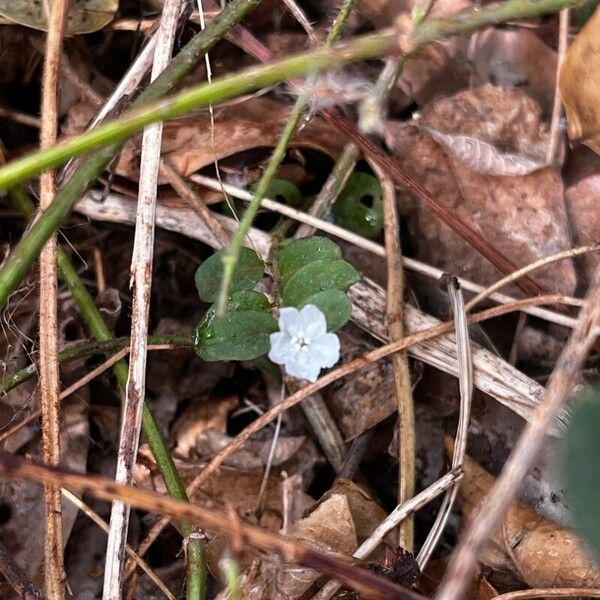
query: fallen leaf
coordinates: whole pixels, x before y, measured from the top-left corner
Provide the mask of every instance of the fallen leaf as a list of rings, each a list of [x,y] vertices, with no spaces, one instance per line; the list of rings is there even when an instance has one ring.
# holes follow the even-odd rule
[[[206,430],[210,429],[218,433],[225,433],[229,413],[240,404],[236,394],[222,399],[215,400],[205,396],[192,401],[176,420],[172,427],[171,436],[175,441],[175,452],[182,457],[189,457],[190,451],[196,447],[197,438]]]
[[[477,173],[446,151],[426,133],[411,125],[389,121],[385,128],[386,143],[403,166],[443,204],[489,240],[500,251],[521,266],[543,257],[571,247],[571,243],[565,209],[562,181],[558,172],[548,167],[523,176],[494,176]],[[502,92],[473,94],[469,97],[462,93],[452,98],[441,100],[439,108],[433,107],[423,112],[423,122],[437,129],[476,137],[499,148],[535,155],[534,149],[542,140],[538,108],[537,117],[521,107],[534,102],[523,94],[520,107],[515,107],[508,117],[498,114],[496,98],[503,93],[515,99],[520,95],[515,89]],[[417,258],[485,285],[497,280],[501,274],[420,204],[416,204],[407,193],[401,193],[399,200],[415,242]],[[539,271],[536,278],[550,290],[572,295],[577,282],[572,261],[566,260]],[[506,290],[520,294],[514,286]],[[520,121],[510,117],[521,114]]]
[[[71,35],[89,33],[96,31],[102,28],[112,20],[118,8],[118,0],[73,0],[73,4],[69,9],[67,21],[67,32]],[[31,28],[46,31],[48,26],[46,11],[46,2],[42,1],[22,0],[0,0],[0,14],[14,22]],[[49,0],[47,4],[52,5],[55,0]]]
[[[289,106],[264,97],[255,97],[240,103],[231,104],[215,111],[214,138],[211,129],[209,112],[202,112],[188,118],[165,123],[162,144],[163,157],[182,175],[187,176],[214,163],[215,159],[221,160],[242,152],[259,148],[271,148],[276,145],[289,115]],[[291,148],[309,149],[319,151],[335,159],[347,141],[338,131],[318,117],[313,117],[293,138]],[[135,181],[139,180],[139,169],[141,137],[139,136],[125,144],[116,167],[117,174]],[[74,135],[82,131],[96,111],[89,104],[81,103],[70,109],[64,131],[65,135]],[[167,183],[162,177],[159,183]]]
[[[481,562],[495,569],[513,572],[530,587],[596,587],[600,582],[600,572],[590,558],[582,543],[572,529],[560,526],[540,516],[532,509],[515,501],[507,511],[504,518],[479,558]],[[464,475],[459,488],[460,507],[468,523],[474,519],[482,502],[494,485],[494,477],[468,457],[464,465]]]
[[[600,154],[600,89],[596,74],[600,66],[600,9],[597,9],[587,22],[568,49],[561,67],[559,79],[559,87],[568,120],[568,136],[574,140],[579,140],[596,152]]]
[[[442,580],[448,565],[448,560],[444,559],[437,559],[429,562],[419,579],[419,589],[430,597],[434,596]],[[464,600],[493,600],[498,594],[498,593],[479,569]]]
[[[535,100],[539,105],[545,118],[551,116],[554,95],[556,75],[557,53],[532,32],[522,26],[517,28],[489,28],[480,32],[477,37],[477,45],[474,51],[474,61],[473,68],[477,83],[482,84],[488,83],[504,88],[517,88]]]

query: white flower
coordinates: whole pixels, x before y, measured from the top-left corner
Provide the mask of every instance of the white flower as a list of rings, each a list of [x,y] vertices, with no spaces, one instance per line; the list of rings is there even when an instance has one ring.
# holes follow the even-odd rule
[[[321,369],[332,367],[340,358],[340,344],[338,336],[333,333],[327,333],[325,316],[315,305],[309,304],[299,310],[292,307],[286,307],[281,309],[278,322],[280,331],[270,335],[271,348],[268,357],[276,364],[283,364],[287,373],[292,376],[312,382],[316,381]]]

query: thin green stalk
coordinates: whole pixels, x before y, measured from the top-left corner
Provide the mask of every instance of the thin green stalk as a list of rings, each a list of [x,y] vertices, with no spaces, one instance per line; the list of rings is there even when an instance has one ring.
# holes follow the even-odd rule
[[[100,342],[111,342],[115,341],[108,327],[72,263],[66,253],[60,247],[57,258],[60,277],[69,289],[92,335]],[[144,437],[148,443],[170,496],[183,501],[188,501],[186,490],[177,470],[164,438],[146,402],[143,403],[142,429]],[[11,191],[11,196],[19,208],[28,216],[34,212],[36,206],[23,191],[14,187]],[[128,377],[128,369],[126,360],[122,360],[114,365],[113,372],[121,389],[125,390]],[[190,534],[194,528],[191,523],[185,521],[180,523],[181,532],[185,536]]]
[[[206,598],[206,579],[207,575],[206,564],[206,551],[205,536],[196,528],[187,536],[186,567],[187,574],[186,581],[186,600],[196,600]]]
[[[16,247],[0,270],[0,308],[4,307],[10,295],[18,286],[33,263],[37,258],[44,244],[59,227],[70,212],[75,203],[95,180],[117,153],[124,138],[117,137],[117,142],[84,158],[73,174],[57,193],[52,204],[30,228]],[[261,0],[232,0],[222,12],[201,32],[194,37],[171,62],[169,66],[138,98],[133,104],[134,108],[156,100],[170,91],[191,71],[202,57],[212,46],[226,35],[233,25],[241,21]],[[29,163],[30,171],[17,181],[21,181],[47,168],[42,164],[36,165],[36,159]],[[10,187],[16,185],[17,179],[11,185],[9,176],[0,187]]]
[[[286,123],[284,130],[257,185],[252,199],[247,207],[239,226],[223,256],[224,273],[216,311],[218,316],[223,317],[226,311],[235,269],[243,243],[252,225],[253,221],[268,190],[284,158],[290,143],[297,130],[298,126],[306,111],[310,90],[317,82],[314,73],[307,81],[306,85],[307,91],[298,96]],[[343,27],[357,0],[345,0],[332,26],[324,45],[325,49],[330,48],[341,36]]]

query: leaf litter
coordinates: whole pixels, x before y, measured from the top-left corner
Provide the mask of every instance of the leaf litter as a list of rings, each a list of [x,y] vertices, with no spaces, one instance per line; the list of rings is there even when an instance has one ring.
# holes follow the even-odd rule
[[[428,45],[410,56],[389,94],[380,140],[396,161],[456,216],[480,232],[518,266],[600,238],[600,226],[595,203],[600,162],[590,150],[568,146],[565,135],[598,151],[598,100],[593,78],[595,54],[584,49],[596,46],[600,19],[597,12],[577,35],[563,65],[559,82],[569,124],[551,132],[550,115],[557,82],[557,19],[551,17],[495,27]],[[349,562],[433,598],[458,538],[495,482],[493,476],[470,458],[465,461],[458,509],[454,509],[431,564],[418,576],[412,555],[398,548],[394,530],[365,562],[350,557],[395,507],[397,470],[396,409],[391,362],[386,358],[325,388],[321,396],[343,440],[352,479],[337,476],[313,427],[295,407],[246,442],[190,498],[195,505],[224,509],[251,523],[302,541],[315,551],[342,553]],[[282,400],[276,373],[253,361],[205,362],[185,348],[155,352],[149,357],[147,397],[185,484],[189,484],[248,424]],[[521,502],[514,503],[483,553],[469,599],[487,600],[516,587],[598,587],[598,569],[570,527],[571,514],[556,474],[551,437],[520,489]],[[215,175],[248,190],[260,176],[281,134],[296,90],[280,87],[214,108],[214,124],[207,110],[164,125],[163,158],[182,175]],[[126,71],[139,43],[135,32],[120,28],[147,15],[133,2],[97,2],[74,2],[66,55],[77,74],[63,80],[62,134],[71,137],[84,130],[98,108],[89,102],[89,87],[101,98],[109,94]],[[357,105],[371,91],[382,66],[374,61],[322,76],[315,91],[311,111],[293,139],[278,175],[295,183],[303,197],[299,210],[307,212],[348,140],[317,112],[324,106],[336,106],[354,119]],[[128,284],[133,232],[128,227],[73,216],[64,231],[73,261],[115,335],[128,335],[131,300]],[[37,143],[36,131],[20,122],[22,114],[37,118],[40,108],[31,92],[40,82],[32,40],[45,25],[44,12],[25,13],[22,3],[0,3],[0,14],[16,24],[3,24],[0,39],[6,65],[1,77],[3,120],[0,132],[9,157],[22,155]],[[63,466],[80,472],[113,475],[118,436],[120,399],[114,379],[107,371],[65,401],[61,430]],[[208,245],[177,231],[157,230],[150,321],[152,332],[188,336],[206,309],[194,286],[194,272],[213,255]],[[227,598],[221,562],[232,555],[238,563],[243,598],[311,598],[327,581],[315,570],[249,551],[241,542],[208,532],[209,598]],[[460,402],[455,378],[412,358],[411,381],[415,398],[418,489],[426,488],[445,471],[444,436],[455,431]],[[502,274],[404,190],[397,190],[405,255],[487,286]],[[520,328],[516,317],[505,316],[480,327],[491,354],[544,384],[567,337],[566,329],[531,318]],[[0,481],[0,539],[33,583],[43,583],[43,525],[40,489],[30,482]],[[498,473],[523,430],[525,419],[481,392],[475,396],[469,437],[471,453],[492,472]],[[76,597],[100,597],[106,539],[64,501],[66,578]],[[14,296],[3,316],[2,369],[5,376],[36,360],[38,293],[33,289]],[[267,2],[245,22],[277,57],[309,47],[305,34],[282,4]],[[535,274],[547,291],[568,296],[583,293],[599,260],[593,255],[557,262]],[[180,534],[173,527],[162,532],[145,557],[175,595],[183,591],[185,575]],[[359,1],[347,24],[347,35],[389,25],[399,14],[409,14],[415,4],[405,0]],[[130,204],[139,180],[141,137],[127,142],[107,178]],[[410,280],[407,302],[438,318],[446,320],[451,306],[439,282]],[[378,315],[378,330],[348,324],[340,331],[343,364],[377,347],[386,324]],[[5,429],[37,408],[39,392],[31,381],[2,398],[2,418]],[[84,322],[61,285],[61,344],[68,349],[90,338]],[[374,256],[360,243],[343,247],[343,258],[385,288],[386,259]],[[167,493],[148,444],[140,445],[134,472],[136,486],[163,494]],[[40,424],[35,420],[2,442],[5,451],[32,457],[40,455]],[[233,71],[252,61],[227,41],[210,52],[216,75]],[[65,387],[105,360],[97,353],[61,367],[61,383]],[[338,3],[319,0],[305,7],[320,40]],[[26,225],[3,196],[1,230],[8,244],[16,240]],[[223,203],[222,194],[194,184],[193,189],[218,214],[242,213],[243,203]],[[293,226],[263,208],[254,224],[264,231],[293,236]],[[130,530],[131,544],[138,545],[155,524],[157,517],[135,510]],[[417,546],[424,540],[438,508],[435,498],[417,513]],[[186,205],[161,178],[160,199],[174,214]],[[473,5],[437,0],[430,16],[450,16]],[[129,597],[160,597],[150,580],[143,575]],[[559,169],[546,164],[547,149],[553,134],[560,138]],[[279,296],[270,273],[259,285],[271,301]],[[581,382],[597,376],[598,360],[592,354]],[[206,69],[201,63],[185,84],[204,81]],[[180,34],[188,38],[198,29],[190,21]],[[328,208],[321,216],[336,223],[336,211]],[[15,598],[9,586],[3,585],[0,598]],[[520,297],[515,285],[501,291]],[[370,210],[374,198],[358,198]],[[370,173],[362,159],[355,170]],[[106,504],[93,504],[107,518]]]

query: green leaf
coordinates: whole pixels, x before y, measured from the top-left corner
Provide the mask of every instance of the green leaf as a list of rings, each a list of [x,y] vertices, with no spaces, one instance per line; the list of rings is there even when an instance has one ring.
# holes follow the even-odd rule
[[[383,205],[381,195],[381,187],[379,181],[374,177],[366,173],[355,172],[350,177],[333,208],[336,224],[367,238],[375,238],[380,235],[383,227]]]
[[[235,360],[250,360],[266,354],[270,348],[269,334],[278,330],[278,324],[270,313],[252,310],[243,310],[229,313],[223,318],[219,320],[214,316],[214,312],[208,311],[203,319],[198,325],[194,333],[194,347],[198,355],[206,361]]]
[[[312,304],[318,307],[324,314],[326,318],[328,331],[337,331],[349,321],[352,311],[352,304],[345,292],[338,289],[330,289],[315,294],[307,299],[301,306],[308,304]]]
[[[289,181],[281,179],[274,179],[271,183],[265,195],[266,197],[281,203],[296,207],[303,205],[303,197],[300,191],[296,185]]]
[[[233,312],[245,310],[270,311],[271,305],[267,297],[262,293],[252,290],[235,292],[230,296],[228,304],[228,312]]]
[[[296,271],[314,261],[329,259],[341,259],[341,250],[332,240],[318,236],[296,239],[286,246],[280,251],[277,266],[279,275],[283,282],[287,281]]]
[[[215,302],[219,295],[223,274],[223,264],[222,260],[223,249],[210,257],[200,265],[195,274],[195,283],[201,300],[208,302]],[[240,253],[239,260],[234,273],[231,291],[235,292],[252,289],[262,277],[265,266],[255,252],[243,246]]]
[[[596,560],[600,561],[600,389],[596,387],[584,391],[574,405],[572,419],[564,441],[562,454],[563,480],[569,504],[573,511],[576,529],[593,552]]]
[[[307,302],[308,298],[322,291],[336,289],[345,291],[352,285],[360,280],[358,272],[347,262],[343,260],[329,260],[314,261],[297,270],[293,276],[288,280],[283,289],[282,298],[284,306],[300,306]]]

